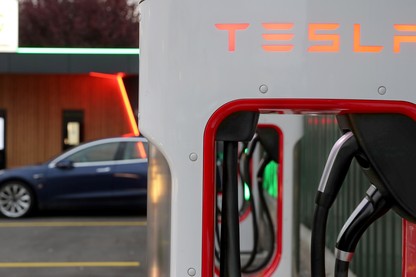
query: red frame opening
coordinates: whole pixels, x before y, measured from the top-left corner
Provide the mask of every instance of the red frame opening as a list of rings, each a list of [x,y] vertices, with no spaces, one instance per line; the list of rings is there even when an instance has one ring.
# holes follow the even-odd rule
[[[416,120],[416,105],[412,103],[403,101],[361,100],[339,99],[243,99],[229,102],[220,107],[209,119],[205,128],[204,138],[203,179],[203,188],[202,241],[202,260],[201,277],[212,277],[214,270],[214,233],[215,211],[215,188],[214,183],[215,177],[215,155],[214,151],[215,147],[215,135],[219,125],[224,119],[233,113],[241,111],[257,111],[261,113],[294,114],[321,113],[332,114],[355,113],[399,113]],[[263,272],[262,276],[270,276],[276,269],[271,266]]]

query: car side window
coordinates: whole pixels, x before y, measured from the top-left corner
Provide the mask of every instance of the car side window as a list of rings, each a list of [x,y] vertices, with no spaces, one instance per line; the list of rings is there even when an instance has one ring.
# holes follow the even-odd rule
[[[125,149],[123,157],[123,160],[138,159],[145,159],[147,158],[148,148],[148,143],[143,141],[138,141],[140,142],[125,142]]]
[[[119,146],[119,142],[113,142],[92,146],[82,150],[68,157],[67,159],[75,163],[92,162],[110,161],[114,161],[116,157],[117,150]]]

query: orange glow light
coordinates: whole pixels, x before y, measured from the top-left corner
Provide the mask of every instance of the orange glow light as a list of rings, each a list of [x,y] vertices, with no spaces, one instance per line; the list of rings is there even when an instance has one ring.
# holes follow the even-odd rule
[[[270,52],[288,52],[292,50],[294,46],[291,44],[279,45],[281,44],[271,44],[269,45],[263,45],[262,47],[265,51]],[[290,23],[262,23],[263,27],[267,30],[275,30],[282,31],[280,30],[286,31],[292,29],[294,24]],[[262,34],[262,37],[267,41],[289,41],[293,39],[294,35],[295,34],[288,33],[290,34]]]
[[[138,142],[136,145],[137,149],[138,152],[140,157],[144,158],[148,158],[147,157],[146,153],[145,148],[142,142]]]
[[[141,135],[138,129],[138,125],[134,116],[131,106],[123,80],[124,75],[123,73],[119,73],[116,75],[103,73],[95,72],[90,72],[89,76],[95,77],[111,79],[115,80],[117,82],[122,99],[129,122],[132,133],[136,136],[137,136]]]
[[[416,36],[414,35],[394,35],[394,42],[393,51],[396,53],[400,53],[401,49],[401,43],[415,43],[416,41]],[[397,31],[404,32],[416,32],[416,25],[411,25],[395,24],[394,27]]]
[[[128,116],[131,128],[134,135],[139,136],[140,134],[139,130],[138,129],[138,125],[136,122],[127,93],[123,80],[124,74],[122,73],[118,73],[115,77],[119,87],[120,91],[127,115]],[[144,146],[142,142],[138,142],[138,150],[140,154],[141,157],[146,158],[147,158],[146,152]]]
[[[89,75],[93,77],[103,78],[110,79],[114,79],[116,76],[112,74],[103,73],[97,72],[90,72]]]
[[[339,34],[316,34],[316,31],[329,31],[338,29],[339,25],[340,24],[318,24],[312,23],[314,24],[309,24],[309,40],[314,41],[330,41],[333,43],[326,45],[315,45],[311,46],[308,48],[308,52],[339,52],[340,46],[340,38]]]
[[[123,74],[120,73],[115,76],[118,84],[119,86],[120,91],[127,115],[129,119],[130,124],[132,131],[136,136],[140,135],[136,121],[131,106],[123,80]]]
[[[354,52],[366,52],[377,53],[382,51],[383,47],[384,46],[364,46],[360,45],[361,35],[361,25],[359,24],[354,24]]]

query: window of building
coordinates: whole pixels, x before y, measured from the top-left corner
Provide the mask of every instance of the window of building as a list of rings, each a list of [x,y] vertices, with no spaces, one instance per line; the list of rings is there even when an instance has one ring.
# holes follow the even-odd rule
[[[64,110],[63,113],[63,126],[62,124],[63,130],[63,150],[66,150],[75,146],[79,145],[83,140],[84,111],[80,110]]]
[[[0,110],[0,169],[2,169],[6,168],[6,111],[4,110]]]

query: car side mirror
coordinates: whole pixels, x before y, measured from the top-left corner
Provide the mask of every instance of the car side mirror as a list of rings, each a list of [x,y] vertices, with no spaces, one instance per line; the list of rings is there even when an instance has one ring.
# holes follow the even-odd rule
[[[73,162],[69,160],[64,160],[57,162],[55,166],[60,169],[70,169],[74,167]]]

